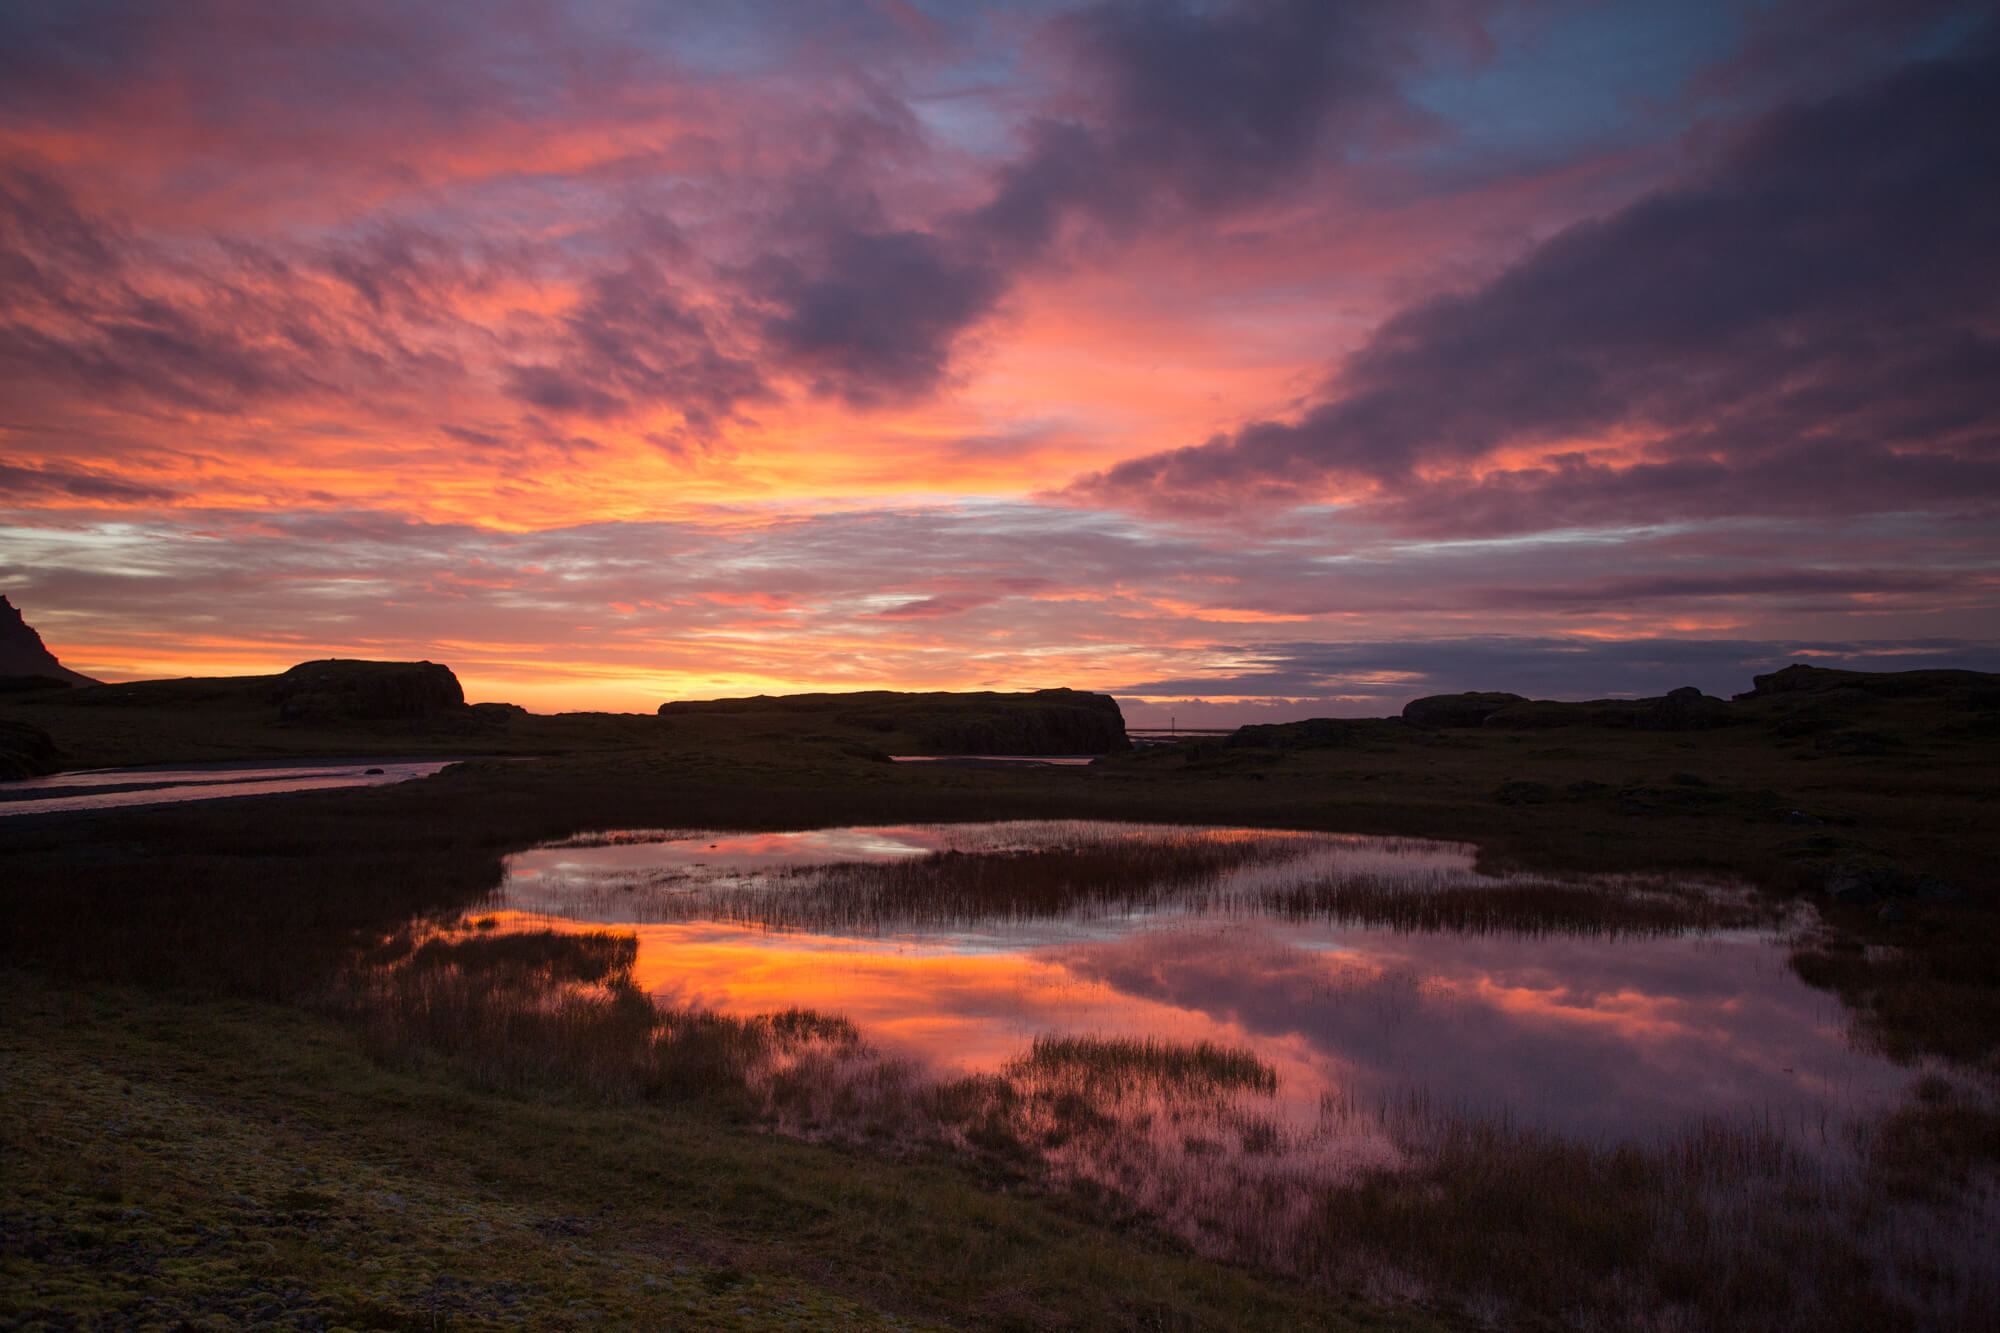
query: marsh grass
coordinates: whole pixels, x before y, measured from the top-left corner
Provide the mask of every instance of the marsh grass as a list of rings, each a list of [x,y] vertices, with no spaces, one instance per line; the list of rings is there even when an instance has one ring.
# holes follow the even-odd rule
[[[1534,877],[1465,877],[1466,882],[1416,884],[1356,876],[1330,878],[1268,893],[1263,901],[1268,911],[1298,919],[1321,919],[1408,931],[1483,934],[1614,936],[1678,934],[1781,925],[1792,914],[1789,905],[1752,896],[1741,889],[1706,878],[1659,876],[1615,876],[1583,882]]]
[[[1042,1035],[1033,1039],[1029,1052],[1008,1066],[1016,1077],[1043,1079],[1068,1076],[1087,1088],[1117,1090],[1149,1083],[1190,1090],[1243,1090],[1274,1094],[1279,1080],[1275,1070],[1250,1052],[1209,1042],[1177,1043],[1147,1038],[1110,1038],[1068,1035]]]
[[[375,1055],[396,1064],[443,1057],[485,1088],[515,1091],[557,1088],[608,1101],[709,1101],[740,1111],[752,1104],[752,1084],[777,1065],[814,1048],[845,1052],[859,1047],[858,1033],[846,1019],[798,1009],[745,1018],[658,1005],[631,980],[638,942],[631,935],[539,931],[514,934],[435,935],[415,945],[393,939],[369,963],[348,973],[322,997],[321,1004],[356,1021]]]
[[[390,941],[327,1001],[357,1022],[378,1059],[416,1065],[442,1060],[490,1089],[567,1092],[609,1102],[697,1101],[799,1138],[847,1144],[902,1160],[949,1155],[993,1182],[1059,1193],[1108,1223],[1172,1234],[1202,1255],[1337,1292],[1445,1303],[1491,1321],[1593,1328],[1861,1330],[1972,1327],[2000,1302],[2000,1216],[1991,1191],[1996,1115],[1988,1097],[1934,1074],[1917,1083],[1910,1107],[1867,1128],[1843,1154],[1808,1152],[1793,1128],[1709,1119],[1651,1141],[1588,1142],[1415,1096],[1364,1106],[1329,1096],[1316,1123],[1297,1125],[1275,1112],[1278,1072],[1249,1052],[1212,1043],[1044,1033],[998,1072],[941,1078],[875,1051],[845,1019],[797,1009],[745,1018],[661,1005],[632,984],[633,938],[606,932],[491,933],[474,928]]]
[[[1068,821],[979,825],[931,832],[952,843],[940,851],[888,861],[817,862],[748,870],[664,860],[660,867],[546,870],[530,885],[503,885],[497,901],[552,914],[649,922],[712,919],[780,929],[882,933],[902,929],[1155,911],[1258,913],[1424,932],[1599,935],[1656,935],[1778,925],[1792,909],[1739,883],[1690,875],[1625,875],[1575,879],[1478,873],[1469,846],[1420,840]],[[561,847],[633,846],[651,842],[696,842],[715,835],[636,831],[565,840]]]
[[[1783,1133],[1758,1124],[1707,1120],[1649,1143],[1594,1144],[1467,1113],[1414,1103],[1378,1111],[1378,1120],[1408,1157],[1405,1169],[1373,1172],[1319,1194],[1292,1250],[1302,1271],[1373,1290],[1395,1290],[1397,1277],[1432,1290],[1452,1291],[1471,1308],[1555,1318],[1586,1327],[1861,1329],[1981,1328],[2000,1298],[2000,1217],[1989,1198],[1968,1195],[1941,1209],[1885,1208],[1871,1178],[1879,1168],[1872,1150],[1849,1165],[1804,1151]]]

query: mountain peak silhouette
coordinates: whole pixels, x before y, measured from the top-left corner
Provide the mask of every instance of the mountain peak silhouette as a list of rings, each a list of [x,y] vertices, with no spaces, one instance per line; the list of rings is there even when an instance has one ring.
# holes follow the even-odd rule
[[[99,682],[63,666],[44,644],[38,632],[26,622],[21,613],[4,595],[0,595],[0,676],[45,676],[74,685],[91,685]]]

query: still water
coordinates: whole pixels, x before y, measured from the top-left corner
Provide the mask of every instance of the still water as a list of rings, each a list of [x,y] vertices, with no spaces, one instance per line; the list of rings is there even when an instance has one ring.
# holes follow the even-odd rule
[[[0,817],[174,803],[230,797],[280,794],[321,789],[392,784],[435,774],[457,759],[391,760],[335,760],[278,762],[260,761],[82,770],[0,784]]]
[[[637,981],[665,1003],[747,1015],[801,1006],[849,1017],[872,1046],[943,1077],[1003,1070],[1041,1036],[1130,1037],[1246,1049],[1278,1073],[1272,1112],[1297,1129],[1324,1118],[1328,1106],[1426,1105],[1604,1141],[1675,1133],[1708,1118],[1751,1123],[1836,1150],[1844,1123],[1893,1103],[1913,1074],[1850,1043],[1843,1009],[1792,974],[1778,928],[1629,932],[1396,929],[1299,909],[1299,888],[1335,884],[1396,896],[1499,891],[1521,883],[1477,874],[1469,845],[1256,830],[1072,823],[833,828],[780,835],[648,831],[595,835],[514,855],[491,905],[497,929],[614,927],[638,935]],[[1650,891],[1630,881],[1599,880],[1606,898]]]

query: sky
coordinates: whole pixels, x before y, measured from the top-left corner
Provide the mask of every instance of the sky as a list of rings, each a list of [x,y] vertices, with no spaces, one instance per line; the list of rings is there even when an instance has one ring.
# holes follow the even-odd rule
[[[444,661],[473,697],[560,709],[649,710],[667,699],[815,690],[1088,688],[1116,694],[1131,725],[1203,726],[1396,711],[1411,696],[1475,688],[1563,698],[1738,690],[1780,665],[2000,667],[2000,8],[1935,0],[1481,0],[691,3],[632,0],[16,0],[0,9],[0,587],[69,667],[105,679],[265,672],[325,656]]]

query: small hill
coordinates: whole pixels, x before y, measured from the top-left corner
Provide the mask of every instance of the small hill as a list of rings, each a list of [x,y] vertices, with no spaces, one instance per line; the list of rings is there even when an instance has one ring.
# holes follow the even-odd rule
[[[1947,736],[2000,735],[2000,674],[1946,668],[1882,673],[1794,665],[1753,678],[1754,688],[1724,701],[1689,685],[1655,698],[1576,701],[1533,700],[1511,693],[1481,692],[1429,696],[1410,701],[1396,720],[1314,719],[1288,724],[1245,726],[1227,738],[1226,748],[1275,750],[1362,747],[1382,739],[1379,727],[1398,723],[1430,733],[1470,728],[1515,732],[1574,727],[1645,732],[1688,732],[1758,724],[1785,740],[1813,737],[1817,749],[1871,755],[1896,749],[1901,733]]]
[[[510,737],[520,712],[507,705],[466,705],[461,685],[450,668],[437,663],[325,660],[302,663],[275,675],[200,677],[13,689],[0,682],[0,721],[32,728],[54,741],[65,767],[102,767],[132,764],[336,755],[449,753],[540,745]],[[11,767],[49,762],[33,736],[0,736],[0,749],[14,751]]]
[[[62,685],[72,686],[97,684],[96,680],[65,668],[48,649],[38,633],[4,595],[0,595],[0,681],[21,681],[20,688],[52,688]]]
[[[284,721],[295,723],[314,722],[421,720],[454,714],[464,709],[465,701],[461,685],[449,667],[425,661],[419,663],[328,660],[300,663],[276,677],[270,691]]]
[[[1660,732],[1705,730],[1739,721],[1725,701],[1704,694],[1697,688],[1688,685],[1660,697],[1631,700],[1604,699],[1579,702],[1532,700],[1517,695],[1494,693],[1431,696],[1411,701],[1402,712],[1403,721],[1427,729],[1466,727],[1530,730],[1570,726],[1587,726]]]
[[[1961,669],[1925,669],[1896,672],[1871,672],[1823,668],[1796,663],[1776,672],[1753,677],[1753,690],[1733,696],[1737,701],[1760,700],[1799,695],[1828,694],[1843,690],[1859,690],[1879,698],[1985,698],[2000,690],[2000,675]]]
[[[459,681],[448,667],[434,663],[328,659],[302,663],[274,676],[198,677],[94,685],[66,693],[59,702],[88,709],[152,709],[245,713],[266,724],[301,726],[355,723],[427,723],[456,718],[469,713]]]
[[[668,702],[657,709],[661,718],[729,716],[748,722],[811,719],[829,725],[852,728],[884,736],[884,743],[915,753],[1049,755],[1110,753],[1130,749],[1121,711],[1110,695],[1059,688],[1020,693],[964,692],[911,693],[890,691],[808,694]]]

